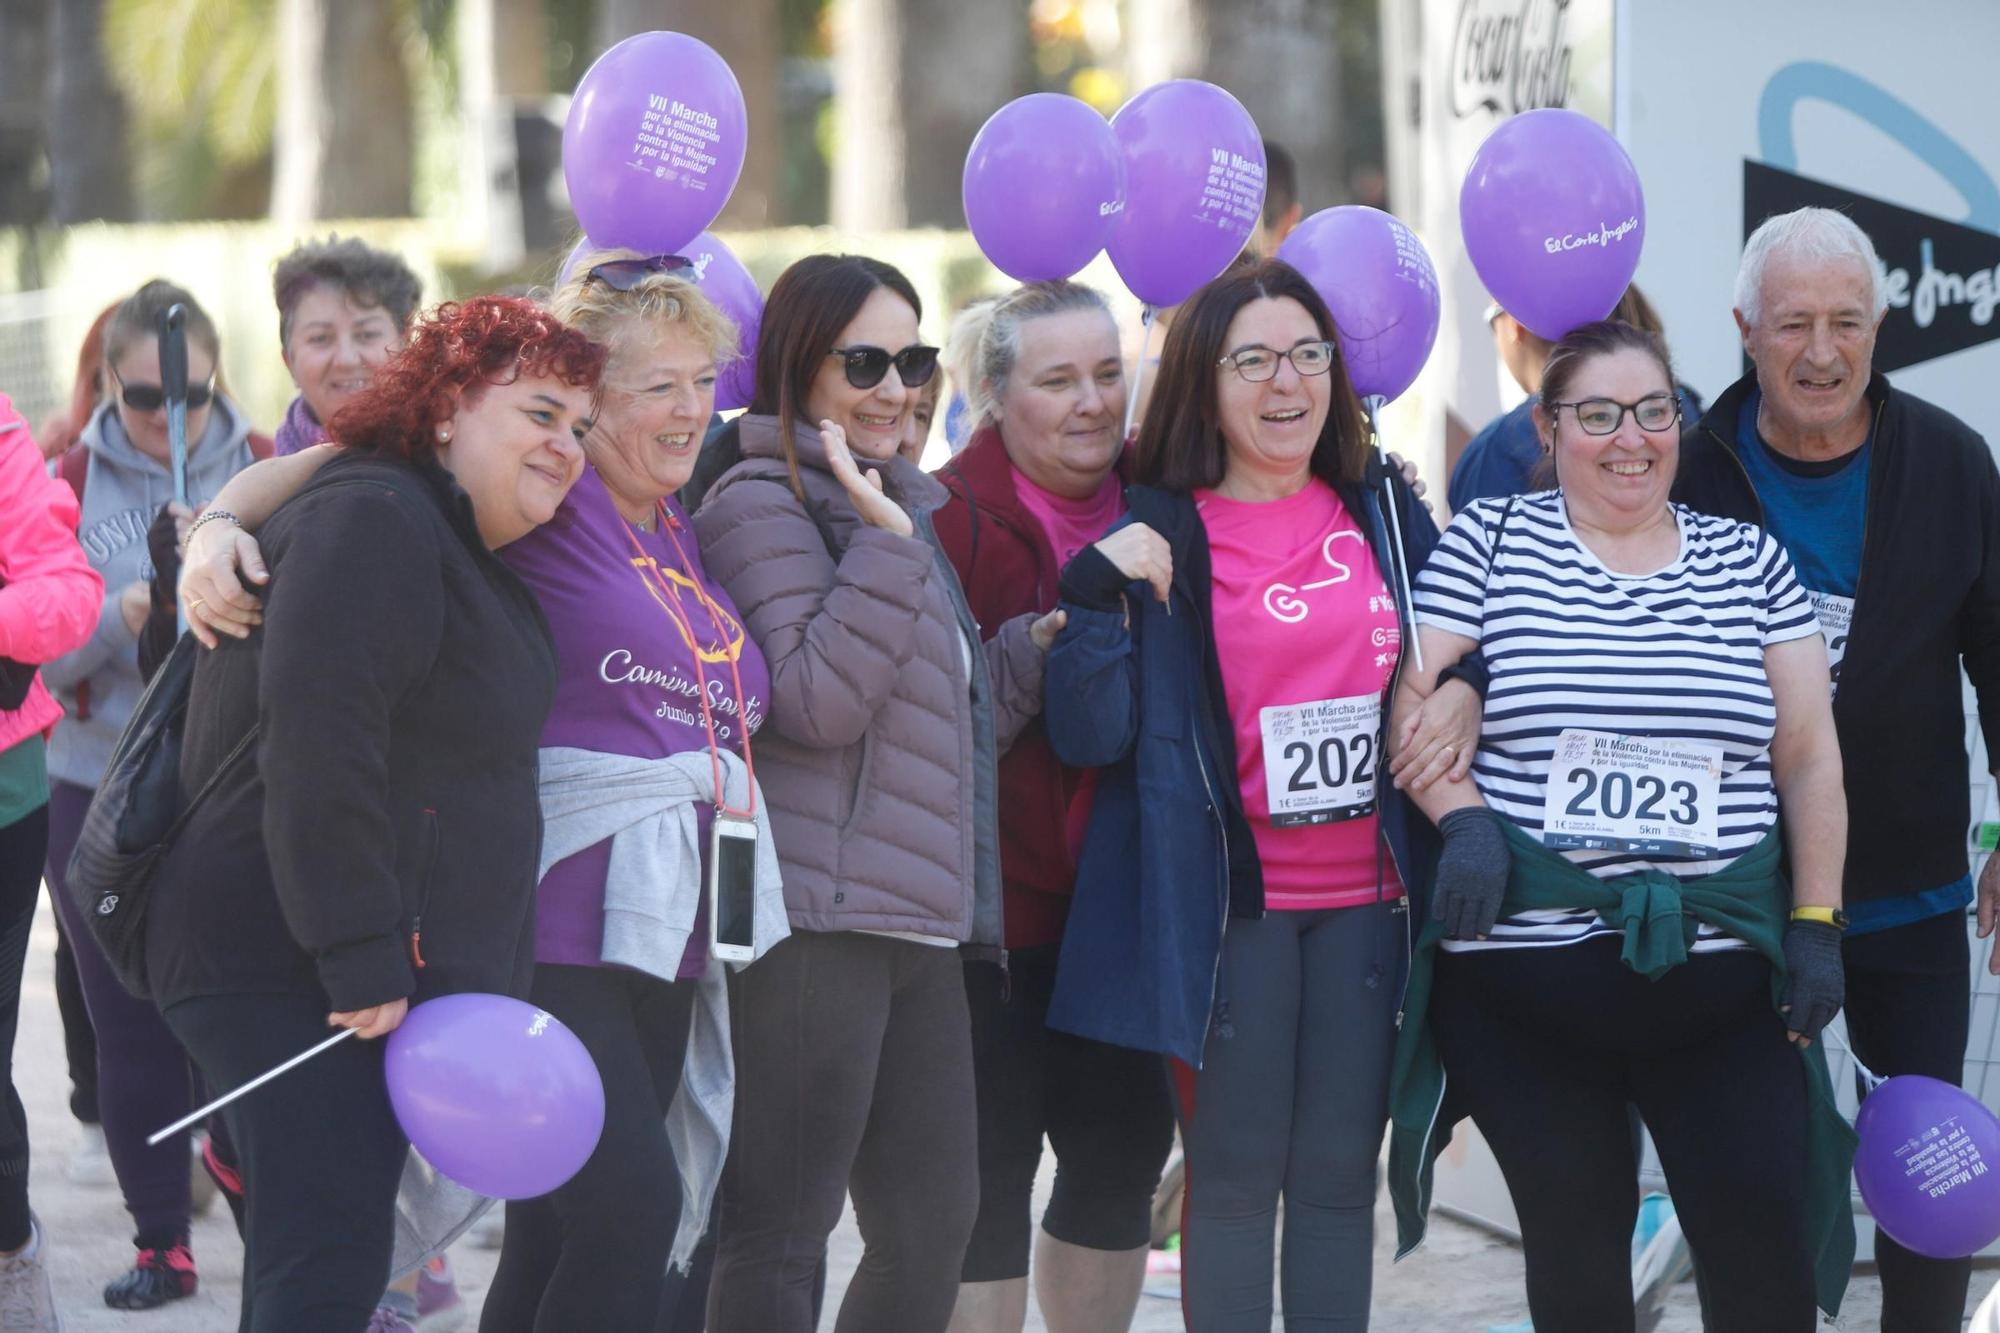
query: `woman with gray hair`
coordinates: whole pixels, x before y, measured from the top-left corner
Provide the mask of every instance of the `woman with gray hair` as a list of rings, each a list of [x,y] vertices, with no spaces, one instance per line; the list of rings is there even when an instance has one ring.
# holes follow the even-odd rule
[[[1051,1030],[1044,1025],[1095,774],[1060,764],[1039,719],[1029,724],[1000,763],[1000,849],[1009,968],[968,958],[964,965],[972,1032],[979,1129],[980,1205],[951,1329],[956,1333],[1019,1333],[1028,1300],[1031,1196],[1045,1134],[1058,1157],[1054,1189],[1035,1248],[1038,1297],[1052,1326],[1116,1330],[1129,1324],[1144,1274],[1152,1195],[1173,1139],[1172,1107],[1158,1056]],[[1124,515],[1121,436],[1127,389],[1116,327],[1101,293],[1075,282],[1032,283],[970,307],[955,321],[946,350],[975,428],[967,445],[937,475],[951,494],[933,517],[941,544],[982,627],[1055,609],[1061,566]]]

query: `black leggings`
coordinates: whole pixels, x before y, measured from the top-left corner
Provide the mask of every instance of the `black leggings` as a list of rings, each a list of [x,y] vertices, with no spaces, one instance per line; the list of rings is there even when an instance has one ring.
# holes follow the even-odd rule
[[[1851,938],[1845,942],[1846,997],[1845,1014],[1851,1050],[1877,1076],[1926,1075],[1958,1086],[1962,1081],[1970,1018],[1970,957],[1964,912],[1955,911],[1927,920]],[[1882,1333],[1954,1333],[1961,1327],[1971,1276],[1971,1259],[1930,1260],[1901,1247],[1877,1228],[1875,1250],[1882,1287]]]
[[[224,1112],[239,1155],[246,1194],[245,1245],[240,1333],[353,1333],[365,1327],[390,1277],[396,1198],[409,1147],[390,1106],[383,1074],[384,1043],[350,1038],[231,1104]],[[204,996],[181,1001],[165,1011],[165,1020],[216,1087],[232,1088],[326,1038],[329,1007],[323,995],[272,994]]]
[[[652,1329],[660,1315],[661,1292],[681,1210],[681,1184],[664,1119],[680,1084],[696,983],[667,981],[622,968],[537,964],[530,999],[568,1026],[588,1049],[603,1079],[606,1111],[603,1133],[590,1159],[576,1176],[548,1196],[508,1203],[502,1253],[480,1323],[481,1333],[558,1333],[573,1329]]]
[[[1057,1160],[1053,1189],[1041,1226],[1052,1237],[1080,1247],[1110,1251],[1136,1249],[1149,1241],[1152,1199],[1174,1138],[1173,1108],[1163,1060],[1157,1055],[1049,1030],[1045,1025],[1060,946],[1011,949],[1005,983],[998,963],[964,962],[977,1095],[980,1178],[979,1214],[961,1273],[965,1283],[1024,1278],[1030,1269],[1032,1195],[1045,1133]]]
[[[819,1326],[817,1290],[830,1234],[850,1193],[865,1248],[834,1324],[836,1333],[944,1333],[955,1303],[965,1248],[977,1210],[977,1153],[972,1066],[962,966],[956,949],[859,933],[796,931],[757,963],[731,978],[731,1010],[738,1075],[735,1128],[716,1221],[718,1244],[708,1315],[709,1333],[807,1333]]]
[[[1431,1011],[1450,1090],[1470,1111],[1508,1181],[1522,1229],[1528,1301],[1537,1333],[1620,1333],[1634,1329],[1629,1244],[1638,1204],[1627,1104],[1637,1107],[1653,1135],[1686,1236],[1700,1263],[1710,1333],[1808,1333],[1817,1326],[1812,1261],[1803,1212],[1807,1091],[1805,1068],[1771,1004],[1769,963],[1749,950],[1701,953],[1652,982],[1622,964],[1617,936],[1563,946],[1441,953]]]
[[[47,839],[47,809],[45,805],[0,830],[0,1061],[5,1073],[5,1098],[0,1103],[0,1249],[17,1249],[30,1239],[28,1179],[30,1153],[28,1120],[13,1082],[12,1058],[19,1016],[22,975],[30,931],[37,903]]]

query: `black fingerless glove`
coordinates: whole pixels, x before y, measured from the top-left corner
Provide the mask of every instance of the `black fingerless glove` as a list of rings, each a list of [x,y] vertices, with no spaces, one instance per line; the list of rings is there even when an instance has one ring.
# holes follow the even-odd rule
[[[1789,1011],[1784,1017],[1787,1030],[1813,1039],[1838,1012],[1844,1003],[1844,967],[1842,957],[1842,930],[1822,921],[1796,920],[1787,924],[1782,943],[1788,977],[1781,1007]]]
[[[1488,934],[1497,919],[1511,868],[1511,856],[1498,815],[1488,808],[1481,806],[1453,810],[1437,824],[1443,839],[1432,902],[1432,916],[1444,925],[1447,939],[1468,940]]]

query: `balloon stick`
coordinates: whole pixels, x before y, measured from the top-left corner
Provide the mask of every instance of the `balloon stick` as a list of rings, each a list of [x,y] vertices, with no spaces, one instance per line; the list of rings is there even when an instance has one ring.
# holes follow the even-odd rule
[[[356,1035],[357,1029],[347,1028],[256,1077],[153,1134],[147,1140],[148,1146],[156,1146],[168,1137],[201,1121],[210,1114],[346,1039]]]
[[[1389,463],[1382,447],[1378,418],[1379,409],[1387,404],[1381,395],[1370,395],[1363,399],[1371,436],[1375,445],[1385,508],[1390,530],[1390,565],[1399,607],[1404,608],[1402,618],[1406,624],[1406,638],[1417,670],[1422,671],[1424,666],[1414,613],[1413,597],[1394,487],[1396,469]]]
[[[1138,410],[1150,339],[1150,330],[1156,314],[1155,307],[1149,303],[1141,303],[1141,342],[1134,375],[1128,393],[1123,435],[1126,440],[1130,438]]]

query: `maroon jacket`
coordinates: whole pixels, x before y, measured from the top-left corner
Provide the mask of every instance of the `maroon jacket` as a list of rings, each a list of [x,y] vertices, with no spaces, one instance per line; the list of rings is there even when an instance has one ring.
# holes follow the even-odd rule
[[[1020,504],[1014,484],[1014,469],[996,428],[979,429],[965,448],[935,474],[950,496],[932,515],[938,542],[957,573],[982,636],[990,638],[999,626],[1021,613],[1044,613],[1057,607],[1059,570],[1055,553],[1039,521]],[[1038,715],[1019,735],[999,763],[1000,856],[1005,908],[1005,942],[1008,948],[1053,944],[1061,938],[1077,870],[1068,845],[1067,811],[1085,773],[1057,761]]]

